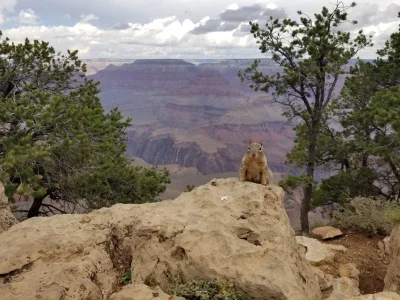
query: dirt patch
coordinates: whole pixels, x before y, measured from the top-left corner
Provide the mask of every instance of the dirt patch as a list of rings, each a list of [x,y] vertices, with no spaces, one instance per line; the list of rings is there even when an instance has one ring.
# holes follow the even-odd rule
[[[389,256],[382,253],[378,246],[378,241],[383,239],[385,236],[373,235],[369,235],[365,234],[348,232],[341,237],[327,241],[326,243],[345,246],[347,251],[335,257],[337,267],[341,264],[350,263],[355,263],[360,272],[360,283],[359,287],[362,294],[370,294],[383,291],[384,285],[384,279],[389,261]],[[331,275],[338,276],[336,267],[335,270],[331,270]]]
[[[112,293],[120,291],[124,285],[121,283],[121,279],[129,273],[129,277],[131,276],[129,271],[131,267],[132,259],[132,251],[130,247],[121,248],[121,243],[116,235],[112,234],[107,244],[107,251],[109,254],[114,267],[118,274],[117,279],[113,287]]]

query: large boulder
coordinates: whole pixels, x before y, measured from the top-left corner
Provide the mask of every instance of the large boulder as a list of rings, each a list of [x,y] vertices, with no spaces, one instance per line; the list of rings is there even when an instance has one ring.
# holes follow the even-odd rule
[[[131,266],[132,288],[150,286],[148,290],[141,288],[144,294],[151,293],[159,286],[165,293],[170,294],[171,282],[178,280],[186,282],[198,279],[215,278],[231,282],[253,299],[317,300],[322,298],[317,278],[301,247],[297,244],[282,202],[284,194],[282,189],[274,185],[264,186],[231,178],[214,180],[189,192],[183,193],[174,200],[138,205],[118,205],[98,210],[86,215],[59,215],[47,218],[32,218],[16,225],[1,234],[0,255],[0,299],[14,300],[29,299],[108,299],[114,292],[126,263]]]
[[[4,192],[4,187],[0,182],[0,233],[1,233],[9,229],[13,225],[18,223],[17,219],[15,217],[11,211],[8,200]]]
[[[400,294],[400,225],[393,229],[389,239],[386,247],[391,250],[389,252],[390,256],[390,260],[387,272],[384,280],[385,286],[385,291],[392,291]]]
[[[400,295],[396,293],[392,292],[382,292],[380,293],[364,295],[350,298],[346,299],[348,300],[400,300]]]

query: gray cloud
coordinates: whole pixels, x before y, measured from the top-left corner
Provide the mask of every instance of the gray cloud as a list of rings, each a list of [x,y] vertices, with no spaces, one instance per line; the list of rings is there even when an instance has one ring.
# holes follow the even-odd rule
[[[220,19],[224,21],[237,22],[246,22],[257,19],[261,16],[272,16],[275,18],[284,18],[288,16],[283,8],[278,9],[274,9],[264,8],[258,4],[254,4],[256,5],[240,7],[239,9],[235,10],[227,10],[220,14]]]
[[[125,23],[118,23],[114,25],[113,28],[113,29],[118,30],[122,30],[130,28],[129,24]]]
[[[267,8],[262,15],[265,17],[270,17],[271,15],[274,19],[276,18],[283,19],[288,17],[288,16],[284,8],[274,9],[269,9]]]
[[[226,22],[222,21],[219,19],[211,19],[207,21],[206,21],[204,25],[201,25],[195,28],[190,32],[193,34],[204,34],[209,32],[224,31],[231,31],[237,28],[238,27],[238,23],[234,22]]]
[[[221,13],[218,17],[214,19],[210,19],[203,24],[197,27],[190,32],[193,34],[203,34],[211,32],[224,31],[230,31],[240,27],[236,36],[239,36],[242,31],[243,33],[246,29],[249,34],[249,27],[244,27],[239,24],[255,20],[262,18],[266,18],[271,16],[274,18],[284,18],[288,16],[283,8],[277,9],[264,8],[259,4],[253,4],[255,5],[245,6],[241,7],[235,10],[231,9],[226,10]]]
[[[71,22],[78,21],[82,13],[87,15],[92,13],[99,17],[100,25],[132,22],[133,23],[147,23],[154,19],[164,18],[167,16],[175,16],[181,21],[189,17],[195,23],[201,20],[204,16],[217,14],[231,4],[233,0],[202,0],[200,5],[198,1],[167,0],[163,1],[157,0],[140,0],[136,1],[128,0],[89,0],[85,1],[77,0],[62,1],[48,0],[0,0],[0,7],[3,1],[16,1],[15,9],[18,13],[21,9],[31,8],[39,15],[45,24],[59,24],[61,19],[67,14],[71,17]],[[250,3],[253,0],[243,0]]]
[[[345,30],[354,30],[363,28],[369,26],[377,25],[381,23],[387,23],[395,21],[398,19],[398,13],[400,10],[400,4],[391,3],[384,10],[380,10],[380,6],[378,4],[364,3],[365,4],[360,4],[350,11],[348,16],[350,20],[356,20],[358,23],[355,25],[348,23],[342,25],[340,29]]]
[[[248,36],[250,33],[251,27],[249,23],[242,23],[233,34],[233,36],[239,37]]]
[[[223,12],[219,16],[221,20],[226,21],[235,22],[239,22],[248,21],[256,19],[262,14],[263,10],[261,6],[257,4],[254,5],[241,7],[236,10],[227,10]]]

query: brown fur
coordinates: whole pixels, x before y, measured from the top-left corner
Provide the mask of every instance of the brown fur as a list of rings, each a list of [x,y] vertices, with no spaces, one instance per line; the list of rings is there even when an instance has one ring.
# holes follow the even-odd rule
[[[239,177],[240,181],[248,181],[265,185],[268,185],[272,180],[272,173],[268,167],[266,155],[264,153],[263,149],[262,140],[258,143],[253,143],[250,138],[248,149],[243,158],[241,164],[240,168]]]

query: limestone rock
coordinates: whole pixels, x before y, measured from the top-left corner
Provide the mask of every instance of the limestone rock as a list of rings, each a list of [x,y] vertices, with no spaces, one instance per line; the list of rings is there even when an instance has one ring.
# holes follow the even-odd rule
[[[112,295],[108,300],[148,300],[152,299],[157,300],[186,300],[181,297],[172,297],[164,292],[158,287],[154,288],[150,288],[150,287],[143,284],[129,284],[131,285],[124,286],[122,290]]]
[[[383,242],[384,241],[379,240],[378,243],[378,247],[384,254],[385,252],[385,246]]]
[[[396,293],[392,292],[380,292],[382,293],[371,294],[354,297],[347,299],[350,300],[400,300],[400,295]]]
[[[323,272],[320,268],[316,267],[313,267],[313,269],[318,278],[321,292],[322,291],[325,291],[332,287],[334,278],[333,277],[333,276],[327,273]]]
[[[315,239],[302,236],[295,236],[298,243],[306,248],[306,259],[313,265],[317,266],[323,264],[332,262],[334,258],[338,251],[345,251],[347,250],[344,246],[338,245],[325,244]]]
[[[206,185],[195,188],[191,193],[183,193],[174,200],[136,205],[119,204],[98,210],[86,215],[58,215],[47,218],[32,218],[15,225],[0,235],[0,299],[14,300],[27,299],[107,299],[114,293],[120,271],[131,266],[133,286],[128,286],[126,290],[141,288],[143,295],[149,291],[143,285],[153,287],[159,286],[164,292],[169,289],[171,281],[177,277],[187,282],[198,279],[219,278],[233,283],[254,299],[298,300],[318,300],[322,298],[317,277],[296,241],[282,202],[284,193],[282,189],[274,185],[264,186],[249,182],[240,182],[235,178],[214,180]],[[123,297],[125,290],[113,296]],[[227,196],[226,200],[221,201],[221,196]]]
[[[400,254],[399,256],[400,250],[400,224],[392,230],[390,237],[390,244],[388,241],[388,245],[390,256],[389,255],[390,260],[387,271],[384,281],[385,284],[384,291],[392,291],[400,294]]]
[[[338,278],[335,278],[333,284],[333,290],[329,297],[328,296],[327,300],[341,300],[350,298],[356,296],[360,295],[360,293],[358,285],[358,280],[353,279],[346,277],[342,277]]]
[[[11,211],[8,201],[8,199],[5,194],[4,191],[4,187],[0,182],[0,233],[1,233],[9,229],[13,225],[18,223],[17,219],[15,217]]]
[[[323,227],[318,227],[313,229],[312,231],[312,235],[313,235],[324,240],[340,236],[343,234],[340,230],[331,226],[321,226]]]
[[[338,270],[340,277],[347,277],[353,279],[355,279],[358,283],[359,279],[360,271],[359,271],[354,263],[346,263],[348,264],[341,265]]]
[[[384,249],[385,253],[389,255],[391,254],[390,241],[390,236],[388,236],[383,239]]]
[[[383,240],[378,242],[378,246],[380,250],[384,253],[388,255],[390,255],[391,250],[390,247],[390,236],[388,236],[383,239]]]

